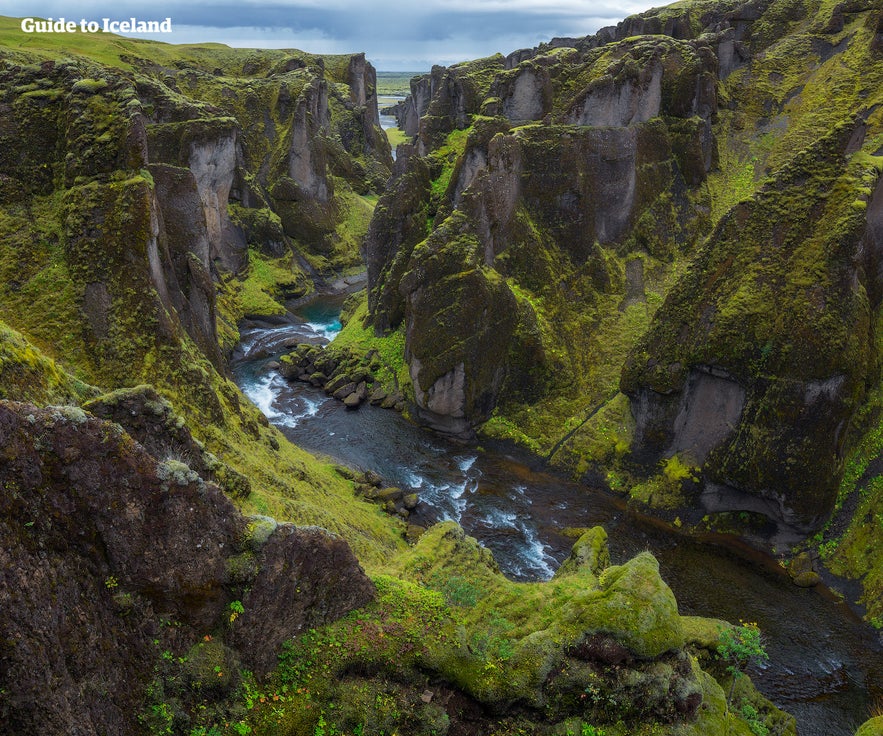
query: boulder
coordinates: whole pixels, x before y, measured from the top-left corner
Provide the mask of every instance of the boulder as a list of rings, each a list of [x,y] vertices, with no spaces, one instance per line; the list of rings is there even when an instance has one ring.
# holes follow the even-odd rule
[[[813,587],[821,582],[820,576],[815,571],[806,571],[808,572],[803,572],[793,577],[793,581],[796,586],[806,588]]]
[[[569,557],[564,561],[556,572],[555,577],[571,574],[581,571],[586,571],[596,576],[604,569],[610,565],[610,556],[607,542],[608,538],[606,530],[600,526],[596,526],[583,533],[573,546]]]

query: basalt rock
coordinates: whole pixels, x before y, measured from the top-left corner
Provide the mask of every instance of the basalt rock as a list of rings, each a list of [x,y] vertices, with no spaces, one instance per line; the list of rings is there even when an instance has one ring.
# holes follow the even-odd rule
[[[686,234],[688,221],[696,224],[684,183],[701,184],[715,160],[710,124],[716,112],[715,59],[705,46],[670,40],[642,39],[619,43],[602,62],[573,51],[535,56],[506,72],[491,59],[453,68],[446,76],[436,69],[433,80],[445,79],[427,113],[417,149],[404,151],[387,195],[381,199],[367,238],[370,317],[379,333],[406,324],[406,352],[417,409],[414,416],[431,428],[466,439],[489,416],[502,398],[538,400],[582,360],[576,353],[566,369],[560,355],[574,349],[554,345],[529,295],[542,293],[547,284],[585,278],[593,292],[607,292],[615,289],[609,260],[598,246],[635,247],[639,243],[657,253],[645,229],[666,221],[673,237],[697,238]],[[484,112],[489,104],[509,120],[477,118],[466,134],[454,132],[476,106],[466,90],[485,89]],[[617,101],[607,114],[599,99],[604,89]],[[415,218],[425,210],[434,215],[430,232]],[[450,155],[440,143],[443,132],[451,133],[446,147],[463,146]],[[512,127],[516,123],[543,118],[543,126]],[[593,294],[585,293],[562,299],[593,301]],[[432,180],[447,182],[442,190],[429,186]],[[603,118],[583,119],[586,109]],[[447,125],[434,121],[445,110]]]
[[[291,353],[280,358],[279,371],[287,380],[299,380],[324,389],[327,394],[342,402],[350,409],[358,409],[365,401],[401,411],[403,402],[401,394],[396,391],[388,392],[380,386],[374,374],[379,364],[374,363],[375,355],[371,352],[362,356],[334,347],[327,348],[317,345],[301,344]]]
[[[883,201],[883,189],[876,182],[867,207],[858,212],[852,205],[853,195],[828,199],[828,187],[851,178],[843,157],[856,129],[849,124],[834,131],[794,160],[778,178],[724,216],[687,276],[670,295],[644,340],[636,347],[624,369],[621,386],[631,399],[636,421],[636,445],[644,452],[687,454],[703,467],[706,483],[701,502],[710,510],[755,509],[803,532],[815,528],[832,508],[841,467],[848,422],[863,396],[874,363],[870,311],[878,301],[877,265],[862,265],[877,252],[877,200]],[[817,275],[805,290],[797,286],[800,272],[810,260],[806,248],[827,254],[814,266]],[[749,275],[742,267],[770,243],[776,243],[774,254]],[[804,186],[811,171],[829,183],[816,189]],[[743,300],[748,289],[754,296],[753,307]],[[838,228],[824,227],[823,222],[838,222]]]
[[[251,493],[251,485],[249,479],[207,452],[202,444],[194,439],[183,418],[175,413],[171,404],[160,396],[152,387],[144,385],[129,389],[121,389],[86,402],[83,407],[96,417],[118,423],[131,437],[137,441],[154,457],[161,461],[172,460],[184,463],[199,475],[203,480],[216,483],[233,498],[245,498]]]
[[[6,614],[0,623],[0,689],[0,733],[141,733],[137,719],[147,683],[163,649],[182,653],[203,636],[226,637],[229,603],[241,597],[246,610],[227,641],[239,661],[261,673],[272,667],[281,642],[306,628],[328,622],[371,600],[374,591],[346,544],[323,531],[279,525],[261,548],[245,597],[240,585],[229,578],[230,561],[239,555],[247,538],[245,521],[215,485],[205,482],[181,461],[159,462],[116,425],[95,418],[76,408],[39,409],[31,405],[0,401],[0,542],[3,575],[0,598]]]

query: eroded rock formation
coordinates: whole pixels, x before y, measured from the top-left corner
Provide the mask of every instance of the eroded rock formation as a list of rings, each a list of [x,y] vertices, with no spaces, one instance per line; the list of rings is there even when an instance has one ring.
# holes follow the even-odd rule
[[[84,733],[140,733],[136,715],[142,711],[145,690],[163,650],[184,650],[205,637],[228,641],[230,664],[264,672],[272,668],[281,643],[304,629],[326,623],[373,599],[373,587],[344,542],[322,531],[274,524],[269,534],[256,539],[245,520],[221,491],[179,460],[157,460],[118,426],[71,407],[40,409],[32,405],[0,401],[0,486],[0,560],[2,564],[0,600],[6,613],[0,625],[3,698],[0,702],[0,732],[7,734],[38,733]],[[240,599],[245,613],[231,626],[229,606]]]

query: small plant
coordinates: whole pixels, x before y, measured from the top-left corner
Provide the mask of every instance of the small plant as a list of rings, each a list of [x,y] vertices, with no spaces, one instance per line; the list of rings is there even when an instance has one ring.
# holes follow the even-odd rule
[[[105,587],[109,590],[113,590],[117,588],[119,584],[118,580],[115,576],[111,575],[105,579],[104,583]]]
[[[484,591],[477,587],[464,577],[456,575],[444,579],[441,573],[436,573],[429,581],[430,586],[444,595],[446,603],[451,606],[472,607],[485,595]]]
[[[727,663],[726,671],[732,676],[732,681],[726,704],[728,714],[737,680],[744,676],[744,672],[750,665],[768,661],[769,657],[764,647],[760,630],[756,623],[740,622],[740,626],[735,626],[720,631],[718,641],[718,656]],[[762,727],[766,728],[763,724],[759,722]],[[756,732],[760,736],[766,736]]]
[[[319,718],[314,729],[313,736],[327,736],[326,728],[327,724],[324,718],[324,714],[320,713]]]
[[[737,680],[744,675],[744,670],[750,665],[768,661],[769,657],[763,645],[761,632],[756,623],[741,622],[741,625],[721,630],[718,641],[718,655],[729,664],[725,670]]]
[[[244,607],[241,601],[237,600],[233,600],[229,605],[229,622],[232,624],[238,617],[244,613]]]
[[[583,723],[581,727],[581,732],[580,736],[605,736],[605,732],[602,728],[591,725],[587,723]]]
[[[752,732],[757,736],[769,736],[769,729],[766,725],[757,709],[749,703],[744,703],[739,710],[742,717],[748,724]]]

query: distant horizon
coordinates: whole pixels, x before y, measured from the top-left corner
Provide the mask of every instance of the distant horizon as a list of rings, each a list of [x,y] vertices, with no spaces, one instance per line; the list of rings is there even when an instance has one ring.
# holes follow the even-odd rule
[[[2,13],[10,17],[64,18],[76,21],[103,19],[156,21],[171,17],[172,33],[122,33],[125,37],[150,39],[175,44],[221,43],[234,48],[294,48],[313,54],[346,54],[364,52],[377,71],[425,73],[435,64],[449,66],[455,63],[533,47],[557,37],[583,37],[654,5],[643,0],[589,0],[425,0],[418,6],[398,0],[379,0],[369,5],[348,0],[322,0],[198,0],[185,6],[170,0],[121,0],[112,5],[98,0],[83,0],[76,5],[64,0],[6,0]]]

